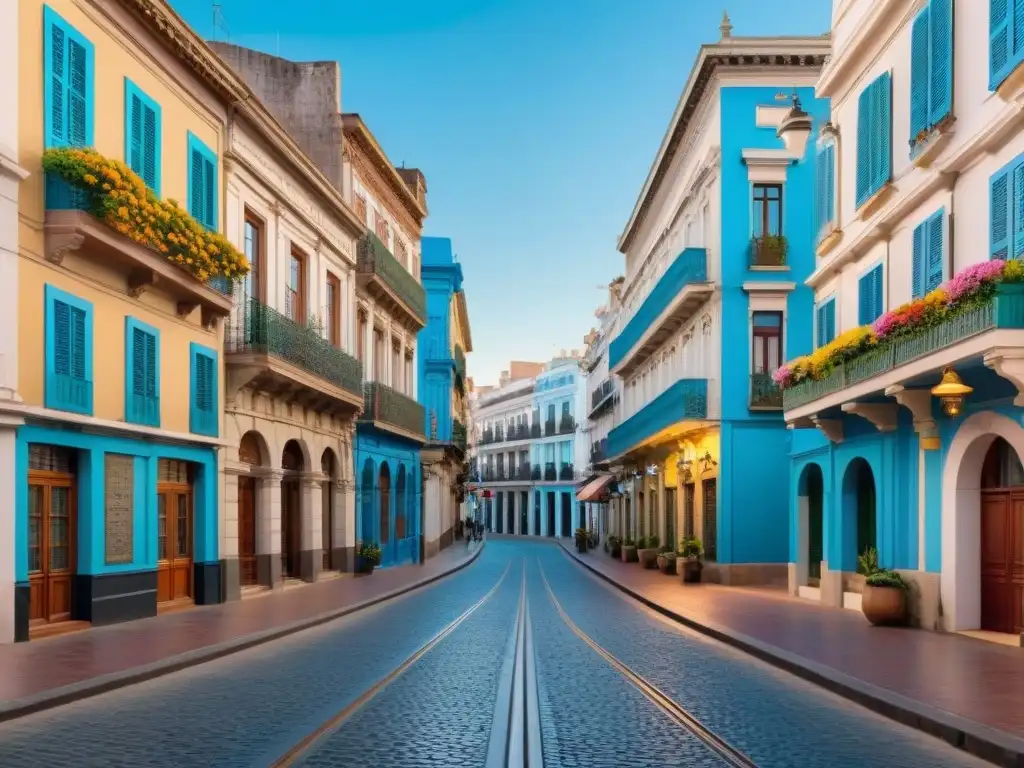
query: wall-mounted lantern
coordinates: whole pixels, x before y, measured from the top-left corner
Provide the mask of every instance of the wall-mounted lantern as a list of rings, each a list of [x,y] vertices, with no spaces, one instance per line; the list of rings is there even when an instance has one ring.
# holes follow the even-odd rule
[[[973,388],[964,384],[960,377],[950,366],[944,369],[942,380],[931,391],[932,395],[939,398],[942,405],[943,412],[951,418],[961,414],[965,397],[973,392]]]
[[[812,117],[802,109],[798,95],[794,89],[792,106],[787,114],[780,123],[777,130],[777,135],[783,142],[790,154],[796,158],[803,158],[812,128]]]

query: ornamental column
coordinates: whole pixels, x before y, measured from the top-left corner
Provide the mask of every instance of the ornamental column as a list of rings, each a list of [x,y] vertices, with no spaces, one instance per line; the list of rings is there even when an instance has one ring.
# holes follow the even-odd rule
[[[284,476],[283,470],[272,469],[264,472],[259,486],[256,527],[257,580],[259,584],[273,588],[282,587],[281,532],[281,483]]]
[[[301,521],[299,573],[302,580],[308,582],[315,582],[322,568],[323,556],[323,538],[322,534],[323,522],[323,484],[327,477],[321,473],[302,473],[301,478]]]

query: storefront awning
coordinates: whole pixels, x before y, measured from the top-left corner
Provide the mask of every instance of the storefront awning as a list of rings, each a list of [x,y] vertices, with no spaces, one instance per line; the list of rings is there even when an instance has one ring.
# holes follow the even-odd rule
[[[607,487],[614,479],[614,475],[606,475],[596,479],[591,482],[577,494],[577,501],[584,502],[604,501],[607,497]]]

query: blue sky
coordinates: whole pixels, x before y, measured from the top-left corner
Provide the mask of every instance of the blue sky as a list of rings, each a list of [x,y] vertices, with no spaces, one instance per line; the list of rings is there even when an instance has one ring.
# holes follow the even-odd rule
[[[605,292],[602,288],[623,269],[615,244],[635,202],[701,43],[717,41],[722,5],[689,0],[377,0],[221,0],[227,35],[221,28],[218,38],[295,60],[337,59],[342,67],[342,110],[360,112],[394,163],[422,168],[427,178],[429,215],[425,234],[451,237],[463,268],[474,346],[467,367],[478,384],[492,383],[510,359],[545,360],[560,349],[580,348]],[[819,34],[828,30],[831,0],[726,0],[735,35]],[[213,34],[212,0],[171,0],[175,8],[206,38]]]

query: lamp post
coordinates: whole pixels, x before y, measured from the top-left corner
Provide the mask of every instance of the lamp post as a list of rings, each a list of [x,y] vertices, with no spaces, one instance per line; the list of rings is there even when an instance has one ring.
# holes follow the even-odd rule
[[[800,101],[795,89],[794,90],[792,105],[789,111],[780,123],[777,130],[777,135],[783,142],[786,148],[793,157],[798,159],[804,156],[812,127],[812,117],[802,109]]]

